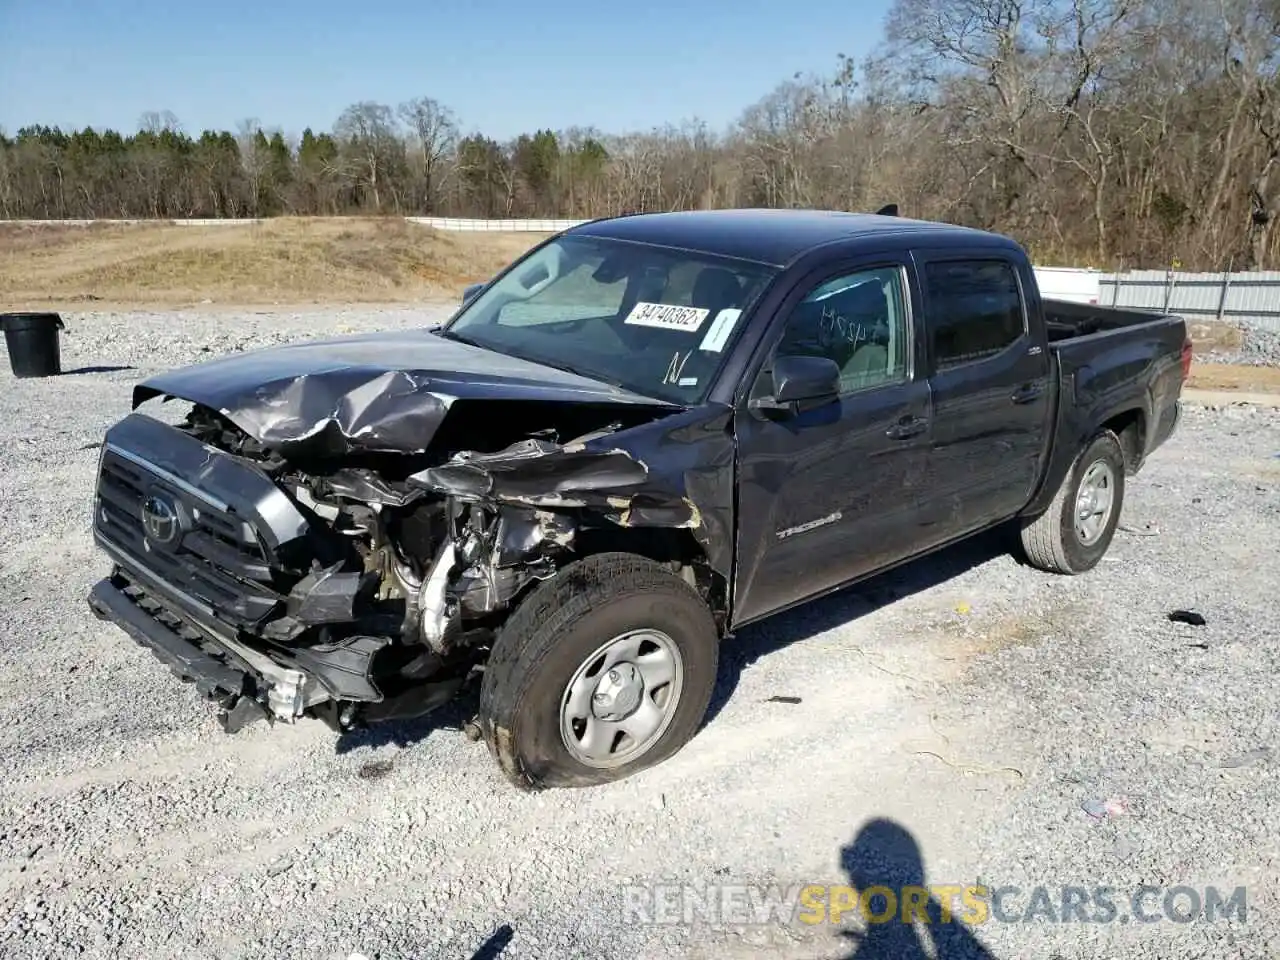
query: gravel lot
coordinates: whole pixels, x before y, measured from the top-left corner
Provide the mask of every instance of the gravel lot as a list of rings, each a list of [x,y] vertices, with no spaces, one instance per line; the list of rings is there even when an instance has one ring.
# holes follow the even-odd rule
[[[603,789],[524,796],[505,785],[484,748],[459,734],[468,702],[423,721],[340,739],[317,721],[223,735],[211,710],[121,632],[90,617],[83,596],[107,567],[90,543],[88,510],[99,439],[128,408],[131,383],[154,370],[297,337],[418,324],[444,309],[68,315],[62,379],[20,382],[0,371],[0,957],[77,956],[464,958],[653,957],[925,957],[891,925],[783,923],[646,923],[626,911],[623,884],[770,885],[915,882],[1020,886],[1004,915],[1027,913],[1033,887],[1044,886],[1058,915],[1063,885],[1113,886],[1119,916],[1142,883],[1163,888],[1145,902],[1155,912],[1165,887],[1247,887],[1248,920],[1070,923],[997,921],[940,933],[939,957],[977,956],[974,936],[996,957],[1264,957],[1280,952],[1276,677],[1280,670],[1280,411],[1189,409],[1180,430],[1130,488],[1122,529],[1107,560],[1089,576],[1059,579],[1020,566],[990,537],[743,632],[727,649],[712,721],[682,753],[656,770]],[[1202,613],[1204,627],[1168,621],[1177,607]]]
[[[1203,352],[1197,357],[1200,362],[1258,366],[1280,366],[1280,332],[1254,323],[1243,322],[1235,325],[1242,335],[1242,341],[1238,349],[1215,349]]]

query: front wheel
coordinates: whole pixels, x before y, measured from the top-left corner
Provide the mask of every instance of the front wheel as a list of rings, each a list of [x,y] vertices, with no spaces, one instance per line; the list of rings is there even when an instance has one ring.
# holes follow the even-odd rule
[[[1027,558],[1034,566],[1049,572],[1070,575],[1083,573],[1095,567],[1109,547],[1121,514],[1125,487],[1125,460],[1119,441],[1112,431],[1102,431],[1093,438],[1078,457],[1047,510],[1023,526],[1020,539]]]
[[[632,554],[595,554],[570,565],[530,594],[501,629],[490,655],[481,689],[480,726],[490,750],[509,779],[522,789],[595,785],[621,779],[669,758],[691,739],[705,716],[716,679],[719,636],[708,606],[683,580],[653,561]]]

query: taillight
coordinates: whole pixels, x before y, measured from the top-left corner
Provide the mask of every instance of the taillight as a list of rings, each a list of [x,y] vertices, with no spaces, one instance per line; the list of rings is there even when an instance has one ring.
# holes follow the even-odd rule
[[[1192,363],[1193,355],[1193,345],[1190,336],[1186,336],[1181,352],[1181,363],[1182,379],[1186,380],[1189,375]]]

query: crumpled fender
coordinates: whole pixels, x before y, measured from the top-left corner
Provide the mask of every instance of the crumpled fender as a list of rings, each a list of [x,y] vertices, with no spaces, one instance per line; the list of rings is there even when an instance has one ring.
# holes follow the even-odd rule
[[[562,444],[527,438],[494,453],[458,452],[447,462],[409,475],[406,485],[473,502],[503,503],[543,509],[585,508],[622,527],[688,528],[706,551],[711,568],[731,582],[733,516],[733,440],[728,428],[731,412],[720,407],[686,411],[618,433],[607,433]]]

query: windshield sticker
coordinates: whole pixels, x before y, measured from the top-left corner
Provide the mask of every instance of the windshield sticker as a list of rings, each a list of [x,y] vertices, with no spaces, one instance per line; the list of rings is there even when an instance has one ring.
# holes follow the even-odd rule
[[[637,303],[625,320],[626,324],[677,330],[693,333],[697,331],[709,313],[708,309],[656,303],[642,301]]]
[[[697,385],[698,381],[698,377],[681,377],[678,382],[678,386],[683,387],[692,387]]]
[[[709,352],[719,352],[723,350],[731,333],[742,312],[740,309],[731,308],[720,310],[707,332],[698,349]]]

